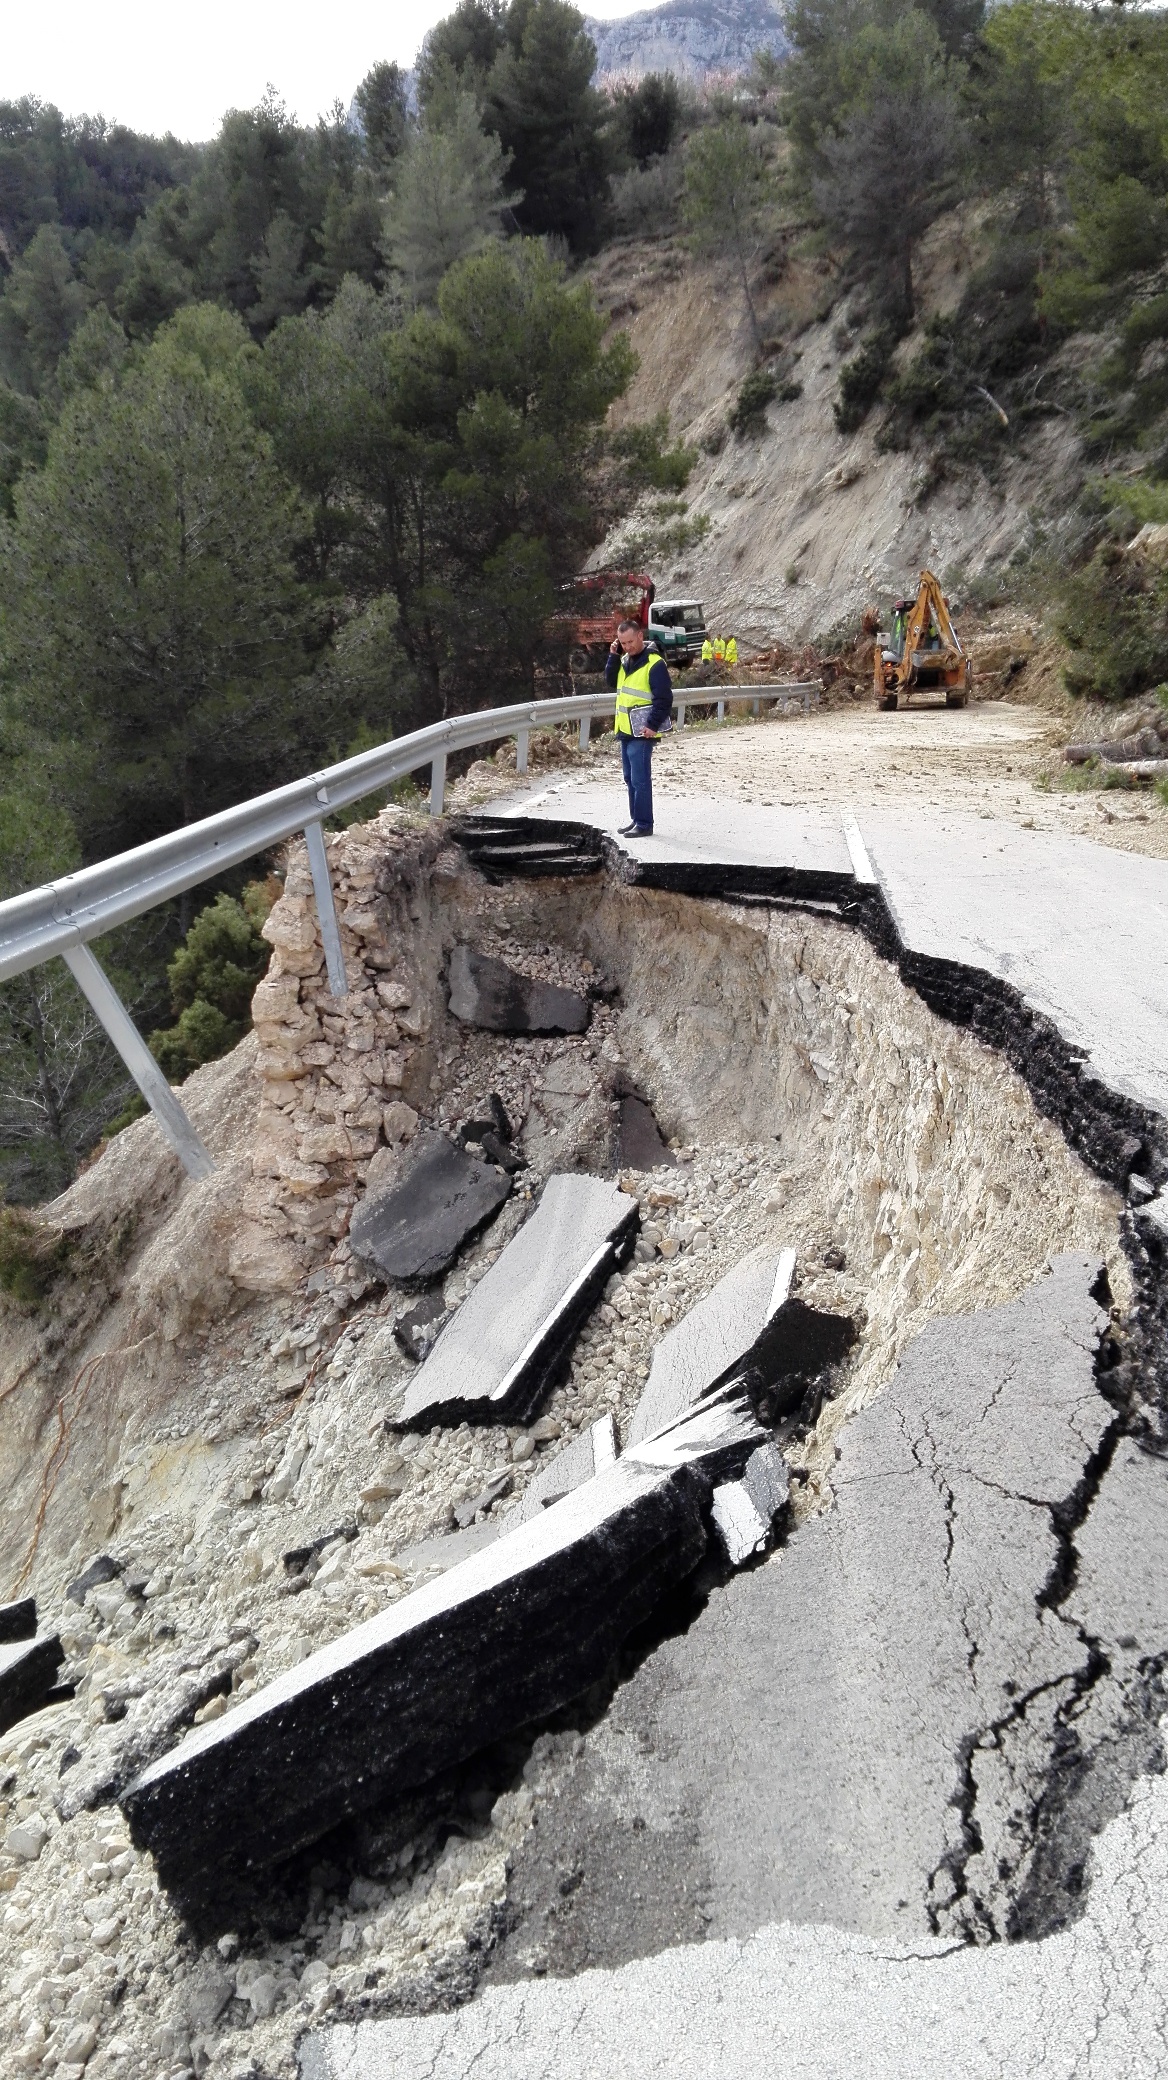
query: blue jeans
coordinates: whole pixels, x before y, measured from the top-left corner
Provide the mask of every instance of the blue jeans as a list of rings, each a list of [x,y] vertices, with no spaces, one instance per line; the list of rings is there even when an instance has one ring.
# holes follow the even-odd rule
[[[654,823],[651,772],[653,740],[622,735],[620,739],[623,775],[627,786],[631,819],[638,828],[651,831]]]

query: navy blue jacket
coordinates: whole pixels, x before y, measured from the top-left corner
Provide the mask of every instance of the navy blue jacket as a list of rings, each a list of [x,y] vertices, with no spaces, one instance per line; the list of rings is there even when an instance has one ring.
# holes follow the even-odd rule
[[[646,727],[655,732],[660,732],[671,713],[673,694],[671,678],[664,661],[657,654],[649,672],[649,691],[653,702],[646,720]],[[607,686],[616,690],[621,658],[610,653],[606,662],[605,675]]]

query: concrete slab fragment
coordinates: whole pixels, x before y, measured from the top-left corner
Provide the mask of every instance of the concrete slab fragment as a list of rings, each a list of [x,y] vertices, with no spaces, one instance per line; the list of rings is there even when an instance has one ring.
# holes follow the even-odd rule
[[[0,1646],[0,1732],[4,1731],[32,1712],[38,1709],[53,1686],[64,1658],[59,1639],[55,1634],[44,1634],[33,1638],[14,1641]]]
[[[750,1346],[766,1321],[779,1261],[774,1251],[760,1250],[742,1259],[680,1322],[667,1331],[654,1350],[649,1377],[629,1428],[628,1445],[635,1445],[698,1400],[732,1361]]]
[[[382,1278],[404,1284],[428,1283],[450,1267],[463,1244],[493,1216],[511,1191],[510,1177],[464,1153],[440,1133],[422,1129],[412,1142],[410,1167],[404,1178],[384,1192],[367,1194],[354,1209],[348,1238],[354,1255]]]
[[[777,1447],[769,1443],[752,1454],[739,1481],[718,1486],[714,1491],[712,1511],[714,1525],[729,1563],[736,1567],[768,1548],[777,1519],[787,1504],[790,1483],[785,1460]]]
[[[586,997],[567,989],[529,978],[497,958],[460,944],[452,950],[449,967],[449,1009],[454,1018],[483,1029],[506,1034],[580,1034],[587,1030],[592,1010]]]
[[[153,1854],[162,1883],[206,1912],[229,1896],[232,1881],[278,1861],[377,1800],[408,1791],[513,1728],[550,1711],[599,1678],[618,1644],[699,1561],[707,1548],[707,1517],[713,1486],[736,1475],[764,1437],[745,1402],[728,1392],[714,1398],[555,1505],[324,1649],[189,1737],[135,1780],[120,1797],[135,1843]]]
[[[637,1202],[607,1180],[579,1175],[550,1177],[536,1208],[440,1334],[432,1350],[410,1382],[393,1420],[399,1428],[427,1428],[436,1423],[525,1421],[534,1413],[553,1383],[571,1340],[613,1271],[632,1248],[639,1219]]]
[[[613,1464],[618,1456],[615,1424],[611,1413],[607,1413],[555,1455],[529,1480],[521,1500],[510,1517],[502,1519],[502,1529],[512,1522],[528,1521]]]

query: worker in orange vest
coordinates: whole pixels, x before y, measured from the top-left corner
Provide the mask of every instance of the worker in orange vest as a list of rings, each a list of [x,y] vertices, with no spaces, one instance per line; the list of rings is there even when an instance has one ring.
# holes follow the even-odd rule
[[[726,649],[724,639],[719,635],[714,637],[713,650],[715,662],[721,663],[725,661]]]

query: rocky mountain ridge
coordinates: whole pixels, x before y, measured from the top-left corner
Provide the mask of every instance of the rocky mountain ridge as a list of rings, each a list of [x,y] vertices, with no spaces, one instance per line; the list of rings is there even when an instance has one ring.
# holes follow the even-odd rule
[[[699,81],[714,73],[737,73],[747,69],[756,50],[765,49],[782,58],[790,48],[782,10],[770,0],[667,0],[663,6],[642,9],[608,22],[585,16],[586,26],[597,47],[596,79],[669,71]]]

